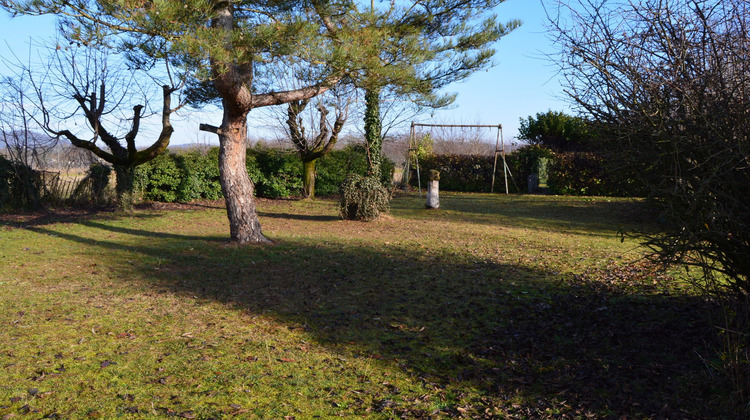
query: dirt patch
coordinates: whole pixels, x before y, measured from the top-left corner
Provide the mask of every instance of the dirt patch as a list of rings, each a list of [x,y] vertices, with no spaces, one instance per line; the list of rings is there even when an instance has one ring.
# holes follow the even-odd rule
[[[37,226],[58,223],[64,223],[73,222],[91,217],[98,214],[107,213],[112,213],[113,209],[102,209],[104,208],[95,209],[57,208],[59,209],[48,209],[36,211],[20,213],[0,213],[0,223],[9,227],[20,228],[30,226]]]

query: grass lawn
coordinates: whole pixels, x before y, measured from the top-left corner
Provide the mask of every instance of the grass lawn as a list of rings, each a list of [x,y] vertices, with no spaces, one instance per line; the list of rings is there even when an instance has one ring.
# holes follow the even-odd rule
[[[260,201],[258,205],[264,232],[276,242],[275,246],[228,246],[229,231],[225,211],[218,205],[192,205],[174,209],[146,208],[129,217],[112,213],[0,216],[0,417],[61,418],[262,418],[297,419],[343,417],[403,418],[621,418],[683,418],[728,416],[716,402],[703,359],[711,356],[717,333],[707,318],[711,306],[667,274],[656,271],[641,259],[643,252],[634,241],[620,241],[616,232],[639,223],[635,203],[621,199],[486,195],[441,193],[441,210],[424,210],[424,200],[409,194],[394,198],[391,214],[372,224],[339,220],[335,201]]]

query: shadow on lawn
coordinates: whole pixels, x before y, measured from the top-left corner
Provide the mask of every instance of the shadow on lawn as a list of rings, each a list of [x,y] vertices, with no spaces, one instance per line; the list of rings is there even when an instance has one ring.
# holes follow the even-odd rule
[[[283,241],[272,247],[228,247],[204,239],[200,255],[182,256],[174,250],[196,246],[196,238],[112,227],[98,222],[83,221],[86,226],[152,238],[138,245],[131,246],[55,232],[58,236],[85,244],[161,257],[169,255],[171,262],[157,271],[142,266],[144,276],[153,280],[153,286],[183,294],[226,302],[244,310],[267,313],[291,325],[303,326],[320,344],[391,363],[423,381],[427,393],[464,387],[477,387],[483,396],[464,401],[461,392],[453,396],[453,405],[445,408],[444,414],[459,414],[458,407],[479,415],[487,408],[500,407],[508,415],[536,418],[553,415],[609,417],[618,416],[688,418],[713,414],[702,400],[710,397],[707,389],[688,389],[705,370],[699,356],[715,335],[705,321],[706,303],[696,298],[638,294],[573,281],[557,282],[545,278],[546,274],[515,266],[479,263],[457,265],[398,247],[377,249],[334,243],[312,245],[308,242]],[[415,408],[389,406],[393,414],[416,418],[426,414]],[[121,267],[129,272],[140,267]]]
[[[340,216],[326,215],[307,215],[303,214],[283,213],[276,213],[259,211],[258,214],[260,218],[290,219],[292,220],[309,221],[328,222],[341,220]]]
[[[441,210],[452,217],[457,216],[472,223],[485,224],[512,223],[519,227],[568,232],[581,232],[611,235],[617,224],[642,227],[646,221],[644,217],[643,204],[639,202],[601,197],[584,198],[580,197],[564,197],[529,195],[468,194],[448,193],[441,194]],[[409,217],[409,212],[423,205],[421,200],[417,206],[416,197],[405,196],[392,201],[392,209]],[[440,212],[435,212],[435,217],[439,217]]]
[[[152,239],[169,239],[179,241],[202,241],[226,243],[226,238],[220,237],[192,236],[146,230],[114,226],[90,219],[77,221],[80,224],[89,227],[108,231],[118,233],[144,237]]]

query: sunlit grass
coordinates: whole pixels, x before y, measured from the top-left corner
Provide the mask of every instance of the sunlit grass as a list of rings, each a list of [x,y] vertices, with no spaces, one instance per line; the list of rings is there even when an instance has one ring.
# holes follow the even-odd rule
[[[699,351],[712,336],[699,326],[701,300],[679,291],[667,277],[638,261],[643,252],[634,242],[618,240],[618,229],[640,223],[631,200],[458,194],[442,194],[440,210],[424,210],[424,200],[414,195],[396,196],[391,214],[371,224],[339,220],[335,201],[260,201],[258,206],[264,231],[276,245],[239,247],[227,244],[228,228],[224,209],[207,207],[176,211],[139,210],[134,216],[103,214],[54,223],[37,223],[32,219],[0,227],[0,415],[139,418],[172,415],[188,418],[254,417],[259,418],[357,416],[390,417],[532,417],[624,414],[645,417],[656,414],[668,397],[688,413],[705,409],[700,403],[684,405],[685,383],[702,370],[697,356],[682,362],[686,349]]]

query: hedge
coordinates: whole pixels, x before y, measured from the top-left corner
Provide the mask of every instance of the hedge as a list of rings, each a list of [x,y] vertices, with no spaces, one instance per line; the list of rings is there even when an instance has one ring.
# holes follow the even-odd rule
[[[527,177],[531,174],[538,174],[541,181],[546,181],[548,193],[562,195],[634,196],[639,194],[629,182],[614,179],[607,172],[604,159],[596,154],[588,152],[576,152],[554,153],[541,146],[526,146],[506,155],[506,161],[510,170],[509,189],[512,193],[527,193]],[[490,192],[494,160],[494,156],[460,155],[429,155],[419,160],[420,172],[425,174],[434,169],[440,172],[440,190],[467,192]],[[495,176],[495,192],[504,192],[504,184],[502,160],[498,157],[497,168]],[[416,188],[416,175],[412,174],[408,183]],[[422,187],[426,188],[426,177],[422,176]]]
[[[145,200],[169,202],[185,202],[202,199],[220,199],[222,195],[219,179],[218,158],[218,148],[212,148],[206,153],[195,151],[181,154],[165,153],[153,160],[136,168],[136,183],[137,189]],[[246,160],[248,173],[256,188],[255,192],[256,196],[266,198],[284,198],[302,195],[302,164],[298,155],[292,150],[285,150],[256,147],[247,150]],[[341,150],[336,150],[317,160],[316,195],[323,196],[338,194],[342,183],[349,173],[365,174],[367,167],[367,160],[363,147],[351,146]],[[386,160],[383,165],[382,182],[386,185],[390,185],[394,166],[393,162]]]

